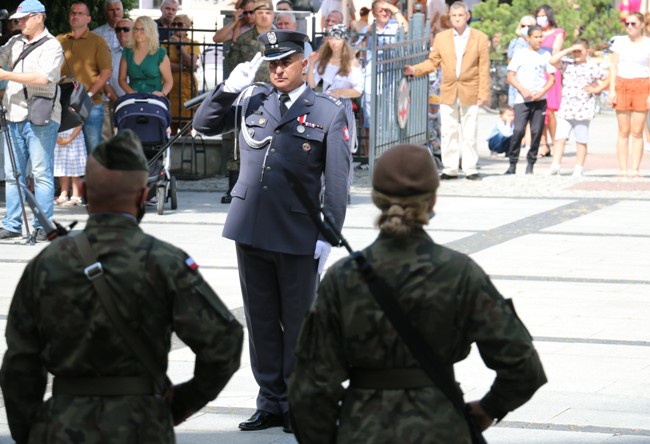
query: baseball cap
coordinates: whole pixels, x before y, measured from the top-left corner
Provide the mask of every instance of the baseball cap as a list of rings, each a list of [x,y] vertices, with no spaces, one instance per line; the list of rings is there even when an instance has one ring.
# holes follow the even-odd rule
[[[37,0],[26,0],[21,2],[16,11],[9,19],[19,19],[33,13],[45,13],[45,6]]]
[[[262,34],[258,37],[258,41],[265,45],[264,54],[264,60],[269,61],[282,59],[296,52],[304,53],[304,43],[309,41],[309,37],[305,34],[300,32],[287,30],[274,30]]]

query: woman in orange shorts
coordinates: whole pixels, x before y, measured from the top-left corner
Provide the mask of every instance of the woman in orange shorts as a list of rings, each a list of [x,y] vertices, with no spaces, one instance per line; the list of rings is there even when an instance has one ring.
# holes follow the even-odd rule
[[[617,152],[619,167],[619,177],[640,177],[640,166],[643,154],[643,130],[650,105],[650,39],[642,34],[644,18],[641,13],[636,12],[629,14],[625,21],[627,36],[617,37],[611,48],[613,52],[611,61],[610,76],[611,81],[609,100],[616,110],[618,125]],[[631,135],[631,168],[628,173],[628,154]]]

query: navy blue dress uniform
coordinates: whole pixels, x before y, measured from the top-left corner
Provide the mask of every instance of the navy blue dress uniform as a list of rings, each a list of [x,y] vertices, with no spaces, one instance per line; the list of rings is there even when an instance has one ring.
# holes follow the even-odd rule
[[[259,40],[265,44],[265,60],[270,60],[271,83],[284,90],[286,83],[278,82],[274,70],[282,77],[293,75],[298,86],[291,91],[280,91],[268,84],[254,84],[241,92],[228,92],[229,79],[204,100],[194,117],[193,127],[204,135],[215,135],[237,130],[241,156],[241,168],[238,180],[232,191],[232,201],[223,231],[223,236],[236,242],[240,280],[248,328],[252,369],[260,389],[257,399],[257,411],[249,421],[240,424],[241,430],[256,430],[272,426],[284,425],[285,431],[291,431],[288,422],[287,384],[294,365],[294,349],[303,318],[313,302],[318,284],[317,262],[314,258],[317,241],[324,241],[283,174],[282,168],[290,169],[300,180],[314,202],[322,201],[324,206],[332,215],[339,229],[343,226],[346,209],[350,163],[349,137],[344,106],[338,99],[315,92],[302,81],[303,45],[309,39],[305,34],[291,31],[271,31],[260,36]],[[282,115],[280,97],[281,92],[289,93],[291,104]],[[301,62],[302,68],[286,66]]]

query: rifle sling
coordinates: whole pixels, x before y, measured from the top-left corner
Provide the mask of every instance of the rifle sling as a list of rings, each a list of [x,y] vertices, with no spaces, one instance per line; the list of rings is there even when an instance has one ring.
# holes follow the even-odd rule
[[[486,443],[480,432],[469,415],[460,389],[450,374],[444,371],[447,366],[443,366],[438,360],[432,350],[409,320],[397,301],[385,280],[376,274],[361,252],[355,252],[353,256],[357,266],[375,299],[386,315],[389,320],[412,354],[430,378],[449,400],[457,411],[466,419],[474,444]]]
[[[137,334],[128,326],[126,321],[117,308],[113,299],[114,293],[108,285],[105,278],[101,264],[92,248],[84,231],[72,234],[76,245],[81,255],[82,260],[85,266],[84,272],[93,285],[99,297],[99,299],[114,325],[127,344],[135,355],[152,376],[157,393],[164,394],[167,387],[171,384],[167,376],[162,373],[157,365],[154,355]]]

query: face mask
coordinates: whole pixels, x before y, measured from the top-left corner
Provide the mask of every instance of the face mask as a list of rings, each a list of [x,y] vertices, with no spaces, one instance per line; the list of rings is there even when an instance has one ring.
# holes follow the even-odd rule
[[[523,26],[525,27],[521,27],[519,32],[520,36],[525,37],[527,37],[528,33],[528,31],[529,27],[527,26]]]
[[[545,16],[540,16],[536,18],[536,20],[538,25],[543,28],[547,26],[548,26],[548,18]]]

